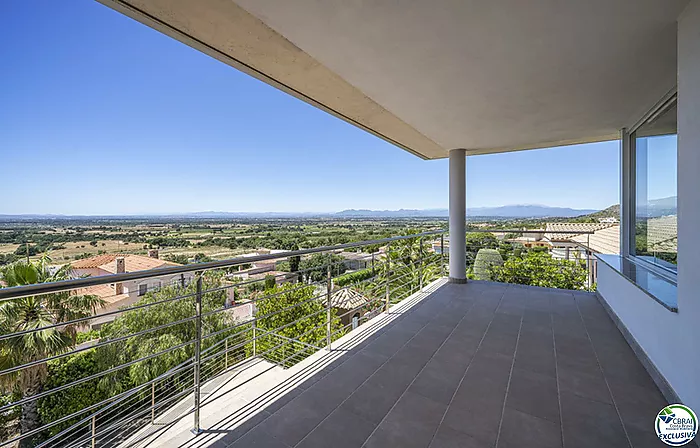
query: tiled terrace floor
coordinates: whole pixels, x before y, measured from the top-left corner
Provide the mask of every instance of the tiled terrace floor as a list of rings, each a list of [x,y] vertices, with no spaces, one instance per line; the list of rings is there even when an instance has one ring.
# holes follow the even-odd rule
[[[298,447],[462,447],[536,448],[559,447],[665,447],[655,436],[653,425],[656,414],[667,403],[593,294],[472,281],[465,285],[444,285],[390,323],[294,389],[284,400],[273,404],[247,424],[216,439],[209,446],[293,448]]]

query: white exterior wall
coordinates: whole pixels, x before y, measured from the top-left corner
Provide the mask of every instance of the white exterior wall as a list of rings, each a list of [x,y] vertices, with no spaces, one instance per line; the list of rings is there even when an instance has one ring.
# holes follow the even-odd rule
[[[700,276],[700,159],[700,0],[693,0],[679,19],[678,46],[678,276],[678,314],[668,311],[604,264],[599,263],[598,282],[599,291],[683,402],[698,411],[700,407]]]
[[[124,288],[124,293],[128,293],[130,297],[134,297],[138,299],[139,286],[143,284],[147,285],[147,291],[149,292],[157,290],[160,286],[164,287],[166,286],[179,285],[181,281],[181,277],[179,273],[174,275],[169,275],[125,282],[123,282]],[[189,272],[183,274],[186,284],[189,284],[194,278],[194,273]]]
[[[598,264],[597,283],[598,291],[622,322],[651,361],[685,403],[695,409],[700,408],[700,400],[685,391],[684,383],[697,382],[697,374],[694,378],[679,364],[693,355],[692,344],[688,344],[683,335],[684,320],[681,312],[673,313],[654,300],[625,278],[606,264],[602,262]]]
[[[176,274],[159,277],[123,282],[123,292],[128,295],[123,299],[116,302],[109,303],[98,312],[102,314],[118,310],[119,308],[132,306],[144,296],[139,296],[139,284],[146,284],[149,292],[157,290],[162,281],[162,287],[180,284],[181,280],[180,274]],[[118,315],[111,315],[104,317],[98,318],[91,320],[91,326],[95,327],[114,320]],[[194,280],[194,273],[183,273],[187,285]],[[111,273],[98,269],[101,273],[97,275],[110,275]]]
[[[700,266],[700,90],[700,0],[693,0],[679,20],[678,53],[679,58],[678,85],[679,92],[678,111],[678,279],[679,324],[678,356],[669,367],[678,378],[673,385],[681,397],[696,409],[700,409],[700,348],[696,345],[700,344],[700,276],[698,270]]]

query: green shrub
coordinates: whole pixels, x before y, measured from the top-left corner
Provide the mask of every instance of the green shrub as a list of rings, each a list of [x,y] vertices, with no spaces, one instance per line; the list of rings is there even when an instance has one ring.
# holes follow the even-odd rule
[[[505,265],[502,257],[498,250],[492,249],[482,248],[477,253],[473,268],[474,277],[478,280],[493,280],[492,274],[495,267],[499,267]]]
[[[348,285],[355,284],[359,283],[370,278],[374,276],[375,274],[371,268],[369,268],[345,274],[338,277],[334,280],[335,285],[341,287]]]
[[[51,394],[39,400],[38,410],[43,424],[49,423],[83,409],[107,398],[107,393],[100,391],[97,386],[97,380],[93,380],[65,389],[59,393]],[[100,371],[94,350],[93,349],[48,363],[48,379],[44,390],[49,390],[97,373]],[[75,418],[50,427],[49,435],[54,435],[78,421],[85,415],[79,416]]]

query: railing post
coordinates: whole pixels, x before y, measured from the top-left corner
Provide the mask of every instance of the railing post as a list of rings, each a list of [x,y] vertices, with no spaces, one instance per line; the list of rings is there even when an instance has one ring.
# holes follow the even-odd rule
[[[445,272],[444,253],[444,232],[440,237],[440,256],[441,276],[443,277],[445,276]]]
[[[391,273],[390,250],[390,242],[386,249],[386,276],[385,283],[386,287],[385,304],[385,312],[388,313],[390,304],[390,279]]]
[[[228,336],[225,340],[225,370],[229,369],[228,368]]]
[[[331,306],[332,284],[332,253],[330,253],[328,258],[327,279],[327,291],[326,295],[327,303],[327,329],[326,327],[327,335],[327,350],[331,352]]]
[[[419,266],[419,292],[422,292],[423,288],[423,237],[419,238],[419,260],[418,258]]]
[[[153,426],[155,419],[155,382],[152,383],[151,392],[151,423]]]
[[[255,309],[253,309],[253,314],[252,312],[253,317],[252,324],[252,336],[253,340],[252,347],[252,354],[254,358],[257,354],[257,336],[256,332],[257,326],[257,321]]]
[[[92,434],[91,441],[91,447],[94,448],[96,447],[96,418],[97,417],[93,416],[91,422],[91,436]]]
[[[196,326],[195,353],[194,368],[194,428],[190,431],[196,435],[201,433],[200,422],[200,381],[201,347],[202,326],[201,317],[202,291],[202,277],[203,273],[199,272],[197,276],[195,303],[196,318],[195,322]]]
[[[585,251],[586,257],[586,265],[588,281],[588,290],[591,291],[593,284],[592,261],[592,252],[590,246],[590,234],[587,234],[587,246]]]

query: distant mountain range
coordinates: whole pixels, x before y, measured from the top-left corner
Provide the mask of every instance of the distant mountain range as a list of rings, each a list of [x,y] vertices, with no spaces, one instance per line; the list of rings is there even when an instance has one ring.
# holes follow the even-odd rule
[[[16,221],[79,219],[198,219],[250,219],[261,218],[266,219],[287,218],[444,218],[449,216],[448,209],[410,209],[388,210],[349,209],[341,211],[325,213],[303,212],[229,212],[209,211],[186,213],[98,216],[84,215],[31,214],[19,215],[0,215],[0,221]],[[537,205],[511,205],[495,207],[476,207],[467,209],[467,216],[471,218],[567,218],[588,215],[595,218],[614,217],[619,217],[621,207],[617,204],[600,211],[589,209],[578,209]],[[656,217],[677,214],[677,196],[648,200],[647,207],[647,217]]]
[[[677,196],[671,196],[671,197],[649,200],[647,203],[647,217],[657,217],[669,215],[673,215],[677,214]]]
[[[672,196],[664,198],[654,199],[647,202],[647,217],[651,218],[677,214],[677,196]],[[590,214],[589,216],[596,219],[601,218],[613,217],[618,218],[620,217],[620,204],[615,204],[603,210]]]
[[[598,211],[591,209],[578,209],[559,207],[552,207],[540,205],[508,205],[510,206],[467,208],[467,215],[471,217],[498,217],[529,218],[562,217],[573,217],[590,214]]]
[[[588,215],[589,217],[598,219],[603,218],[608,218],[613,217],[619,219],[620,215],[620,206],[618,203],[607,208]]]
[[[467,208],[467,217],[518,218],[572,217],[590,214],[597,211],[589,209],[577,209],[536,205],[507,205],[509,206],[491,207],[483,207]],[[450,214],[447,209],[436,209],[420,210],[412,209],[390,210],[356,210],[352,209],[342,211],[335,214],[335,216],[350,217],[375,217],[380,218],[403,217],[446,217]]]
[[[324,217],[330,218],[441,218],[449,216],[448,209],[409,209],[387,210],[349,209],[338,212],[331,213],[255,212],[224,212],[210,211],[186,213],[116,216],[60,215],[0,215],[0,220],[28,220],[45,219],[49,220],[72,219],[89,219],[93,218],[106,219],[145,219],[149,218],[166,219],[183,219],[192,218],[209,219],[296,218]],[[573,217],[594,213],[597,210],[554,207],[539,205],[507,205],[509,206],[468,208],[467,213],[468,217],[521,218]]]

